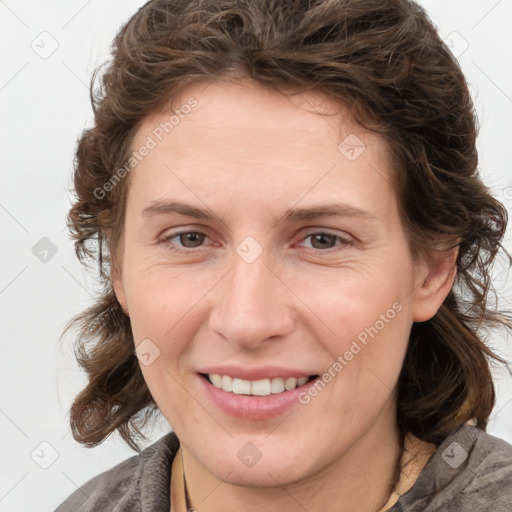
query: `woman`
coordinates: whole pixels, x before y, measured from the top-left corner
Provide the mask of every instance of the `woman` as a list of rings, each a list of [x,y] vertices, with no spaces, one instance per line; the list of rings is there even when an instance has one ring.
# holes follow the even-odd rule
[[[292,510],[327,511],[510,511],[512,506],[512,446],[484,432],[495,401],[489,360],[503,361],[484,344],[484,329],[501,325],[510,328],[510,315],[496,311],[487,300],[491,266],[506,230],[506,211],[477,177],[476,126],[472,102],[461,70],[422,9],[407,0],[279,1],[275,0],[150,1],[118,33],[110,63],[95,101],[95,125],[81,136],[76,155],[75,184],[77,199],[68,217],[79,257],[97,259],[105,287],[99,302],[73,321],[79,332],[80,361],[90,380],[71,408],[74,439],[94,447],[116,430],[133,448],[150,414],[160,410],[174,431],[141,453],[88,482],[57,509],[61,511],[109,510],[164,511]]]

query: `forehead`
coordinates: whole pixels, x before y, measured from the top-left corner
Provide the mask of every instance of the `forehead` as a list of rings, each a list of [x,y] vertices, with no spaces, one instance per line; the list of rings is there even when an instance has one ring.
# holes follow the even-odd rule
[[[385,209],[387,201],[393,200],[387,142],[383,138],[362,128],[351,117],[347,108],[335,102],[325,94],[311,91],[295,95],[284,95],[249,79],[226,82],[201,82],[190,85],[174,97],[171,104],[147,117],[140,126],[132,143],[132,149],[136,151],[151,140],[151,149],[137,165],[133,174],[131,186],[137,188],[137,195],[142,202],[184,194],[196,200],[201,197],[218,200],[219,194],[230,204],[239,202],[242,194],[246,206],[261,207],[261,202],[283,204],[283,208],[306,197],[312,201],[330,198],[374,207],[376,199]]]

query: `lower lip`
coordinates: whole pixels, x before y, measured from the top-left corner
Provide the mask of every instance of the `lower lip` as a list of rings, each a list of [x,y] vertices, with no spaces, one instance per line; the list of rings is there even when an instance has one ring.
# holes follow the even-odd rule
[[[303,385],[292,390],[266,396],[258,396],[242,395],[224,391],[210,383],[208,379],[198,374],[197,376],[206,393],[213,402],[224,412],[238,418],[253,420],[263,420],[273,418],[283,414],[294,406],[299,404],[299,395],[306,392],[308,388],[316,383],[318,377],[310,381]]]

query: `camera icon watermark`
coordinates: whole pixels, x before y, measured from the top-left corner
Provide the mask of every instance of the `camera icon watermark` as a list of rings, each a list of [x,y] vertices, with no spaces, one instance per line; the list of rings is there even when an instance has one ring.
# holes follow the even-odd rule
[[[353,162],[365,151],[366,147],[364,143],[354,134],[349,134],[338,146],[339,151],[350,161]]]
[[[160,350],[156,344],[149,339],[144,339],[136,348],[136,354],[139,360],[144,366],[148,366],[152,364],[160,355]]]
[[[457,59],[461,57],[464,52],[469,48],[469,43],[458,31],[454,31],[449,34],[443,39],[445,43],[448,47],[452,53]]]
[[[468,457],[468,453],[460,444],[456,442],[452,442],[442,453],[442,458],[446,461],[448,465],[454,469],[458,468]]]
[[[252,263],[261,255],[263,251],[263,247],[252,237],[248,236],[237,246],[236,251],[239,256],[247,263]]]
[[[255,466],[258,461],[262,458],[262,453],[252,442],[247,442],[237,453],[237,457],[247,468],[251,468]]]
[[[45,60],[52,56],[56,52],[59,47],[58,41],[47,31],[43,31],[37,36],[32,41],[30,45],[32,49],[41,59]]]
[[[47,237],[42,237],[32,248],[32,253],[43,263],[47,263],[57,254],[58,250],[57,246]]]
[[[56,449],[47,441],[43,441],[31,452],[31,457],[36,464],[43,469],[47,469],[58,459],[59,455]]]

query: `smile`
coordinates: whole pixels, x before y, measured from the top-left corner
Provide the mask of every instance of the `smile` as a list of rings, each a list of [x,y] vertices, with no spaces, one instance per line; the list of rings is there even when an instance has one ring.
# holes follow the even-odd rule
[[[316,375],[308,377],[280,377],[255,380],[252,381],[238,378],[234,378],[228,375],[210,374],[204,375],[215,387],[224,391],[241,395],[266,396],[273,394],[278,394],[295,389],[304,385],[309,381],[317,377]]]
[[[248,380],[217,373],[201,373],[196,374],[199,386],[207,399],[222,412],[236,418],[247,420],[269,420],[282,415],[300,404],[299,399],[300,395],[306,392],[308,387],[315,385],[319,375],[294,377],[282,377],[262,378],[260,373],[258,380]]]

